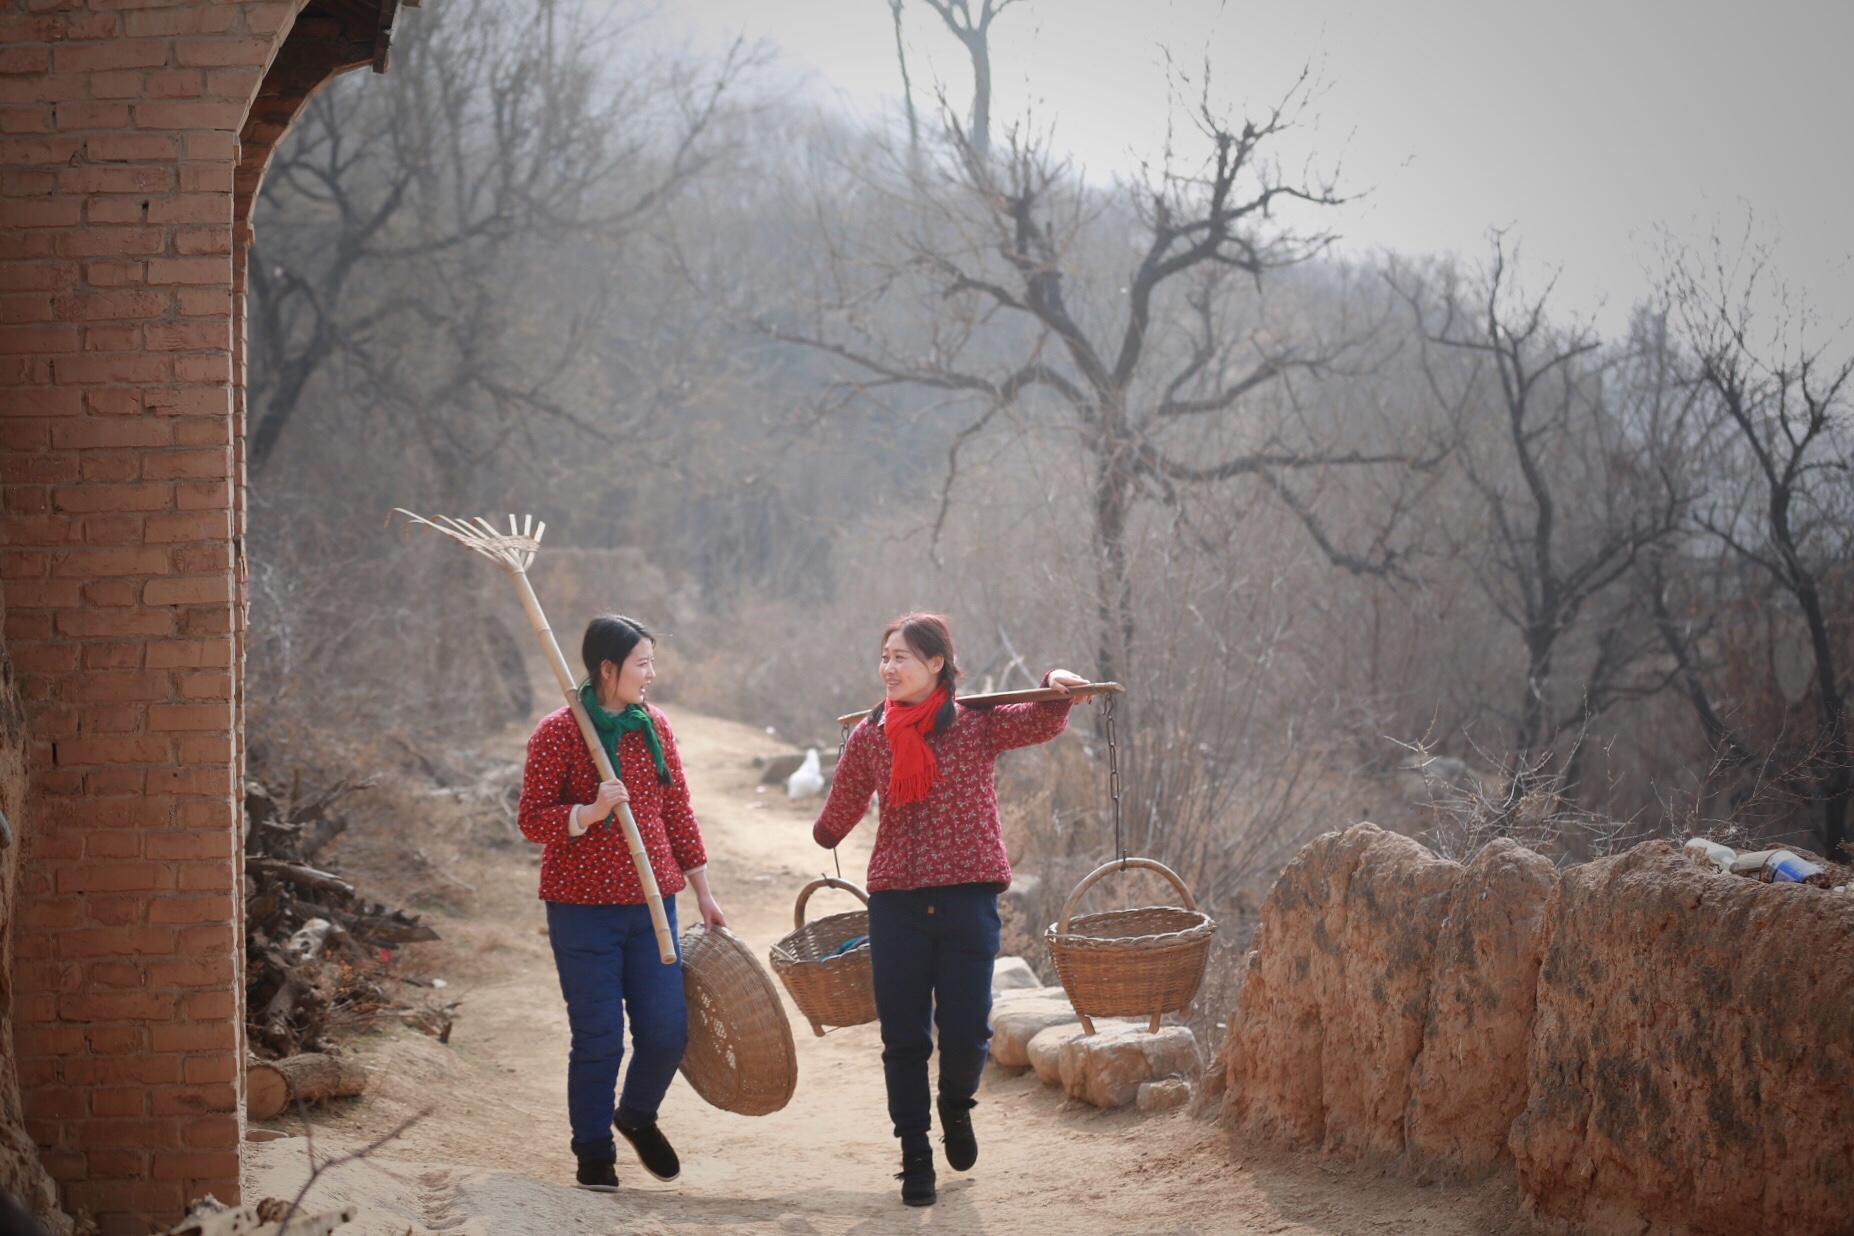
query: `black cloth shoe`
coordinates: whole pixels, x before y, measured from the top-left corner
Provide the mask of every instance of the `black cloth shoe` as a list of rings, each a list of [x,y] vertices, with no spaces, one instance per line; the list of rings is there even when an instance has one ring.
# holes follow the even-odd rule
[[[941,1098],[938,1103],[946,1160],[952,1169],[963,1172],[971,1169],[977,1160],[978,1148],[971,1118],[972,1100],[954,1101]]]
[[[901,1170],[895,1177],[902,1182],[901,1193],[904,1204],[916,1207],[933,1205],[937,1201],[936,1176],[931,1150],[918,1152],[903,1153]]]
[[[680,1174],[680,1163],[676,1152],[654,1122],[634,1128],[628,1127],[614,1117],[614,1128],[632,1147],[645,1170],[657,1180],[666,1182],[674,1180]]]
[[[578,1166],[576,1180],[578,1187],[595,1192],[614,1193],[620,1190],[613,1160],[593,1162],[581,1161]]]

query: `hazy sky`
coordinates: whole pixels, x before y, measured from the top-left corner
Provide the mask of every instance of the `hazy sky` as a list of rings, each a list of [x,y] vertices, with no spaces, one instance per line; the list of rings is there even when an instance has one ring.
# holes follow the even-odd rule
[[[1208,56],[1217,99],[1261,105],[1285,93],[1305,64],[1324,85],[1295,152],[1343,162],[1345,185],[1368,192],[1337,221],[1348,246],[1480,253],[1489,227],[1510,227],[1536,274],[1560,267],[1560,303],[1614,330],[1648,287],[1659,224],[1691,238],[1719,227],[1738,235],[1750,216],[1763,240],[1775,242],[1782,275],[1833,320],[1854,318],[1854,4],[1846,0],[1571,0],[1525,5],[1489,0],[1277,0],[1021,0],[993,26],[994,117],[1000,127],[1029,114],[1097,180],[1133,167],[1162,141],[1169,109],[1166,53],[1195,81]],[[660,0],[661,26],[708,48],[739,32],[777,44],[783,73],[806,76],[805,91],[820,102],[876,116],[901,95],[887,0]],[[918,102],[929,105],[936,79],[963,110],[971,87],[965,53],[919,0],[908,0],[907,41]]]

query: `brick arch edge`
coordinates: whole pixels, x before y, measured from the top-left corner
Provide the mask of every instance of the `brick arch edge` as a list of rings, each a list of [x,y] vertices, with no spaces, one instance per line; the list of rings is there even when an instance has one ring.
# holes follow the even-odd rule
[[[381,67],[392,23],[378,0],[72,0],[56,6],[0,0],[0,148],[0,479],[0,580],[5,645],[0,670],[0,807],[10,825],[0,851],[0,942],[7,954],[0,1010],[0,1181],[68,1233],[64,1210],[89,1212],[104,1233],[145,1232],[205,1193],[237,1198],[242,1137],[241,691],[243,615],[238,556],[243,511],[238,348],[242,335],[241,269],[252,199],[273,145],[323,80],[361,62],[349,46],[364,37]]]

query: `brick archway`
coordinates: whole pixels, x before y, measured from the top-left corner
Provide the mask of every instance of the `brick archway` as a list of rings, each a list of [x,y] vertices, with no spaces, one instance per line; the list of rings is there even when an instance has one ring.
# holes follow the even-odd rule
[[[205,1191],[236,1198],[242,1133],[242,859],[237,802],[241,764],[242,277],[251,205],[271,151],[305,102],[334,74],[371,64],[383,69],[399,0],[71,0],[0,0],[0,476],[5,486],[0,542],[6,644],[25,726],[0,726],[0,800],[11,826],[0,856],[0,921],[12,959],[6,1002],[12,1050],[0,1059],[0,1126],[23,1123],[67,1210],[92,1212],[105,1232],[144,1231]],[[14,1127],[17,1155],[0,1136],[0,1184],[32,1197],[43,1178]]]

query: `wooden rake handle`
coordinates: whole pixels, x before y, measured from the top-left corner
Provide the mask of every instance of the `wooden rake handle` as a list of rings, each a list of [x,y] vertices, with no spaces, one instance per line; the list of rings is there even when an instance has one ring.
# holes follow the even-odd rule
[[[1124,687],[1116,682],[1082,683],[1071,687],[1067,695],[1055,688],[1039,688],[959,696],[956,702],[971,707],[987,707],[1005,704],[1029,702],[1052,702],[1066,699],[1081,700],[1103,695],[1124,693]],[[869,715],[870,709],[837,717],[840,727],[846,728],[856,724]]]

